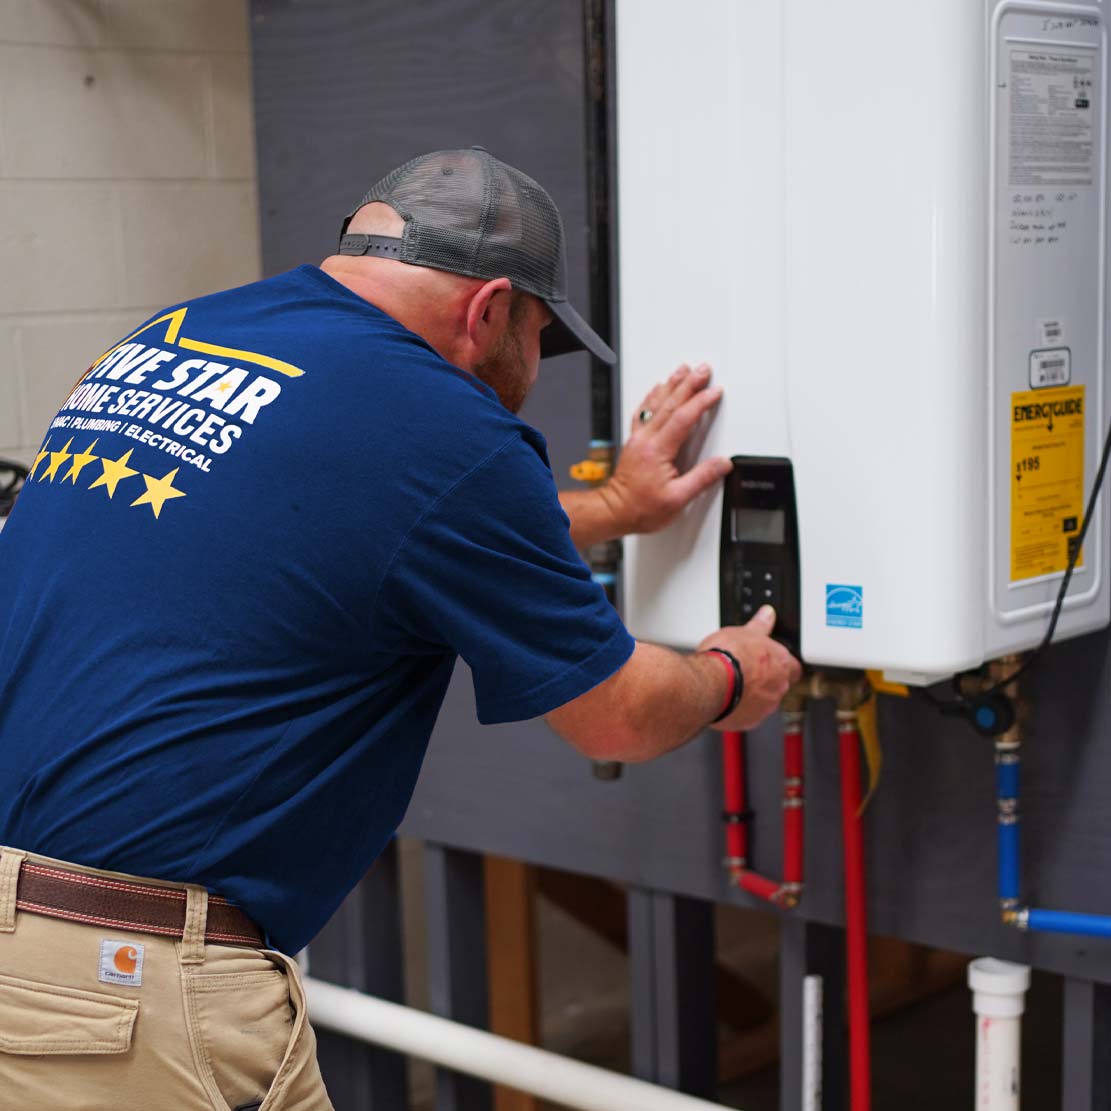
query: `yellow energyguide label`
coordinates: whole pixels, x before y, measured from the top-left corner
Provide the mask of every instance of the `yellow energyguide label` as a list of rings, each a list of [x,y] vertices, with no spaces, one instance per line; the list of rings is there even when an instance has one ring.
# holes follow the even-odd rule
[[[1069,387],[1015,392],[1011,400],[1011,511],[1010,580],[1014,582],[1065,571],[1080,528],[1084,505],[1084,385]]]

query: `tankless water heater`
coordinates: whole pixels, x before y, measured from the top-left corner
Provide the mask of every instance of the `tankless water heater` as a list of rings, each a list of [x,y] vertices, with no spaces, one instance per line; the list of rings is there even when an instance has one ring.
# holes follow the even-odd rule
[[[737,457],[735,474],[664,532],[626,542],[626,619],[636,636],[691,647],[718,625],[721,612],[739,622],[765,599],[778,604],[787,636],[810,664],[876,668],[919,684],[1034,645],[1042,639],[1079,525],[1111,414],[1107,353],[1107,5],[967,0],[905,4],[882,0],[687,0],[617,0],[617,45],[621,386],[626,426],[647,389],[680,362],[709,361],[728,393],[698,450]],[[1107,493],[1105,489],[1067,594],[1057,638],[1106,626],[1111,612]]]

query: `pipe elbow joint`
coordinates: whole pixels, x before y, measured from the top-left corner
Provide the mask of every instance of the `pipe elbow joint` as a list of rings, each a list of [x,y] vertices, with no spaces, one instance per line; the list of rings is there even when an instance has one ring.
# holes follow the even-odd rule
[[[803,890],[803,883],[785,883],[777,900],[777,904],[784,910],[792,910],[796,908],[801,901]]]

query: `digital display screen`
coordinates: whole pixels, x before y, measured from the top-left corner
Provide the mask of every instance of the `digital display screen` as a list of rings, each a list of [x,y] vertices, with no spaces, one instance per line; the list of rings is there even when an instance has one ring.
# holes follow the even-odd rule
[[[737,542],[750,542],[770,544],[783,544],[785,539],[785,511],[748,508],[734,508],[732,512],[732,541]]]

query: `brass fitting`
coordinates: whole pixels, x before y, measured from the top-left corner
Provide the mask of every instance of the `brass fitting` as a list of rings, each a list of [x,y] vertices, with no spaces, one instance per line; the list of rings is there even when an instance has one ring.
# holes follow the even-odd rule
[[[1015,714],[1013,726],[996,739],[996,749],[1017,748],[1024,740],[1024,728],[1030,714],[1031,706],[1025,691],[1018,683],[1009,683],[1001,689],[1013,702]],[[993,661],[989,664],[989,676],[994,684],[1005,680],[1016,673],[1022,662],[1022,656],[1012,654]]]
[[[791,687],[781,703],[781,713],[785,725],[796,725],[804,718],[807,699],[807,678],[805,674],[802,679]]]
[[[989,662],[988,669],[991,686],[1004,681],[1017,672],[1022,662],[1022,656],[1015,654],[1009,654]],[[1013,697],[1018,693],[1015,686],[1011,685],[1003,688],[1004,692]]]
[[[790,910],[795,908],[800,903],[801,893],[784,887],[777,894],[774,900],[775,904],[785,910]]]
[[[796,699],[804,703],[808,699],[832,699],[839,712],[853,713],[872,696],[872,687],[864,673],[852,671],[827,671],[806,672],[802,679],[792,687],[783,704],[784,711],[795,708],[788,700]]]
[[[795,908],[801,900],[803,892],[803,884],[794,882],[789,883],[785,883],[777,894],[776,901],[778,905],[787,910]]]

